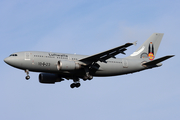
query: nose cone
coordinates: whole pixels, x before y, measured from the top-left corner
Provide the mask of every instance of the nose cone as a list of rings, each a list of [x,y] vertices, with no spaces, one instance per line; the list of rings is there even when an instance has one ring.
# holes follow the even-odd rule
[[[8,57],[4,59],[4,62],[7,63],[7,64],[12,66],[15,65],[15,61],[16,62],[13,58],[9,57]]]
[[[9,64],[10,61],[8,57],[4,59],[4,62],[8,64]]]
[[[20,67],[20,63],[18,58],[10,57],[8,57],[4,59],[4,62],[13,67]]]

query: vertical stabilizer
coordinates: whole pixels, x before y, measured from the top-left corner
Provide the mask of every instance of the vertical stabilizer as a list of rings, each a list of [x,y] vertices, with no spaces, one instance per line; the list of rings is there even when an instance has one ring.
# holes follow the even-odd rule
[[[145,59],[154,60],[155,57],[157,52],[163,36],[165,34],[161,33],[153,33],[138,49],[132,54],[126,58],[137,59]]]

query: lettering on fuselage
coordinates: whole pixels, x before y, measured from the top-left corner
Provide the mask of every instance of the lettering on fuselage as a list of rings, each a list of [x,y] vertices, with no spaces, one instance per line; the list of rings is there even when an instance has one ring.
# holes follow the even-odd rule
[[[61,54],[49,53],[49,57],[52,58],[53,57],[57,57],[59,59],[68,59],[68,55],[64,54]]]
[[[38,62],[38,65],[41,66],[50,66],[50,63],[44,62]]]
[[[68,59],[68,55],[62,54],[58,54],[52,53],[54,54],[50,53],[49,52],[49,56],[54,56],[63,57],[67,57]]]

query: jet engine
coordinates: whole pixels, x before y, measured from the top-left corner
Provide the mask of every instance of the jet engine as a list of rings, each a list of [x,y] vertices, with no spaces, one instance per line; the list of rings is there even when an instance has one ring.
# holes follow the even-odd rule
[[[81,64],[80,66],[79,64],[74,62],[75,61],[66,61],[68,60],[64,61],[60,60],[62,61],[58,61],[57,66],[57,68],[60,72],[60,70],[65,71],[67,71],[79,69],[81,68]]]
[[[39,82],[41,83],[54,84],[56,82],[60,82],[64,80],[65,79],[62,79],[59,75],[55,74],[47,73],[40,73],[39,76]]]

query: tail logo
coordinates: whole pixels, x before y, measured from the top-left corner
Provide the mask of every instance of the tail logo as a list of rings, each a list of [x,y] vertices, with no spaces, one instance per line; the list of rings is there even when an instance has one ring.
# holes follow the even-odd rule
[[[154,60],[155,56],[154,55],[154,47],[152,42],[150,42],[148,51],[149,55],[148,53],[149,60]]]

